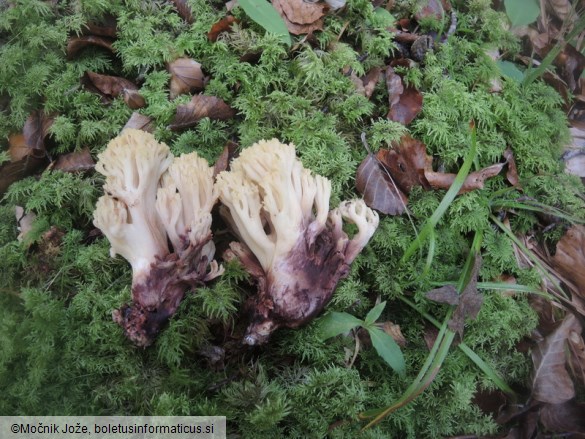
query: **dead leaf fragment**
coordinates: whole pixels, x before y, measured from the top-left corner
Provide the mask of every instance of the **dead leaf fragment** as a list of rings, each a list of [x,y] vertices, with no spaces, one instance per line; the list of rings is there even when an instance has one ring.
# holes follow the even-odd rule
[[[187,1],[188,0],[171,0],[177,10],[178,13],[180,17],[184,19],[189,24],[193,23],[193,18],[191,9]]]
[[[50,169],[59,170],[63,172],[83,172],[94,169],[95,163],[87,146],[80,151],[73,152],[59,156]]]
[[[468,174],[458,194],[462,194],[477,189],[482,189],[486,179],[493,177],[499,174],[506,163],[499,163]],[[429,171],[425,170],[425,176],[430,185],[435,189],[446,189],[450,188],[456,178],[456,174],[435,172],[431,170]]]
[[[172,130],[177,130],[187,128],[194,126],[197,122],[203,118],[208,117],[215,120],[226,120],[235,116],[235,110],[219,98],[213,96],[199,95],[195,95],[188,104],[178,106],[175,116],[172,122],[168,127]]]
[[[117,36],[117,21],[115,16],[111,15],[107,15],[99,22],[90,22],[86,23],[82,29],[82,35],[88,36],[90,35],[114,38]]]
[[[19,234],[17,237],[17,241],[23,241],[32,228],[33,223],[36,219],[36,214],[30,211],[25,214],[24,208],[20,206],[15,206],[15,213],[16,219],[18,226]]]
[[[395,73],[393,68],[389,65],[386,71],[386,80],[389,96],[389,111],[387,118],[393,121],[406,125],[410,124],[422,109],[423,97],[421,93],[412,87],[403,85],[401,77]]]
[[[361,77],[362,82],[365,95],[368,99],[371,97],[378,82],[380,78],[381,71],[381,67],[375,67],[370,70],[367,74]]]
[[[459,304],[460,298],[459,294],[456,289],[453,285],[445,285],[445,286],[431,290],[425,294],[428,299],[438,303],[445,303],[454,306]]]
[[[511,149],[507,148],[504,152],[503,155],[506,160],[507,166],[508,168],[506,174],[506,178],[510,184],[515,187],[520,188],[519,178],[513,153]]]
[[[32,150],[38,151],[44,155],[46,151],[46,147],[45,143],[49,134],[50,127],[53,125],[54,119],[54,115],[47,115],[41,110],[36,110],[31,113],[27,119],[23,128],[23,133],[26,146]]]
[[[560,404],[543,404],[540,410],[540,421],[544,428],[551,432],[564,433],[568,432],[581,433],[585,432],[585,404],[573,400],[564,402]],[[567,436],[571,438],[584,437],[582,436]]]
[[[233,16],[229,15],[220,20],[212,26],[210,30],[207,35],[209,40],[213,42],[217,41],[218,36],[223,32],[229,31],[233,23],[240,21]]]
[[[131,128],[142,130],[146,132],[152,133],[155,129],[153,120],[149,117],[141,114],[135,111],[122,129]]]
[[[189,58],[179,58],[168,64],[168,70],[171,74],[170,91],[170,98],[173,99],[179,95],[185,93],[190,93],[194,91],[199,91],[203,89],[205,84],[205,78],[201,68],[201,64],[194,60]]]
[[[112,99],[121,95],[129,108],[136,109],[144,107],[147,104],[143,97],[139,94],[137,86],[127,79],[115,76],[103,75],[88,71],[86,71],[81,81],[84,86],[90,91],[99,94],[104,102],[109,103]]]
[[[92,35],[88,36],[74,37],[69,39],[66,50],[67,56],[69,60],[73,59],[81,50],[89,46],[97,46],[102,47],[113,53],[116,52],[115,51],[112,45],[114,40],[108,38]]]
[[[574,291],[585,298],[585,226],[579,225],[573,225],[558,242],[556,248],[556,252],[552,260],[553,267],[574,285]]]
[[[427,0],[422,2],[425,6],[421,8],[414,14],[417,21],[421,22],[420,21],[427,18],[431,17],[441,21],[445,12],[450,10],[451,6],[448,0]]]
[[[581,332],[581,326],[579,322],[572,313],[567,315],[559,327],[543,340],[537,344],[532,353],[532,357],[535,369],[533,381],[533,385],[532,398],[538,401],[553,404],[560,404],[572,399],[575,395],[575,390],[574,385],[566,369],[565,343],[569,336],[571,331]]]
[[[398,345],[402,347],[406,347],[406,339],[402,333],[399,325],[389,321],[383,323],[381,329],[386,333],[391,336]]]
[[[238,144],[232,141],[228,141],[224,147],[222,153],[215,163],[214,168],[214,172],[213,174],[215,178],[220,172],[227,171],[229,167],[231,160],[235,157],[236,151]]]
[[[467,318],[474,319],[477,317],[483,302],[483,295],[478,292],[477,287],[477,280],[482,260],[481,256],[478,252],[475,256],[473,268],[469,282],[460,296],[459,303],[454,311],[451,319],[448,324],[449,329],[459,334],[460,338],[463,338],[464,325]]]
[[[290,33],[296,35],[309,34],[317,30],[323,30],[323,17],[329,7],[322,3],[311,3],[300,0],[272,0],[272,4],[283,19]]]
[[[359,167],[356,173],[356,189],[363,195],[366,205],[385,214],[394,215],[401,215],[405,210],[408,199],[404,193],[393,183],[391,178],[372,154],[368,154]]]

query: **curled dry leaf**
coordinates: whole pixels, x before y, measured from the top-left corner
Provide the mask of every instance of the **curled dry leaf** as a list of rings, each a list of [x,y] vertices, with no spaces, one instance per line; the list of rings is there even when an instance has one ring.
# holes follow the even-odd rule
[[[193,23],[193,19],[192,12],[187,0],[171,0],[177,10],[178,13],[180,17],[184,19],[189,24]]]
[[[237,23],[239,20],[232,16],[228,15],[220,20],[212,26],[210,30],[207,35],[210,41],[215,42],[217,39],[220,33],[225,32],[230,30],[232,24]]]
[[[579,79],[585,67],[585,56],[574,48],[571,44],[566,44],[564,48],[559,55],[555,58],[554,63],[560,70],[559,73],[561,77],[567,84],[570,91],[578,91]]]
[[[230,140],[226,144],[221,154],[215,163],[214,168],[214,174],[213,172],[214,177],[221,172],[229,170],[229,165],[231,161],[235,157],[238,144]]]
[[[362,82],[364,90],[364,95],[369,99],[372,95],[381,75],[381,67],[374,67],[365,75],[360,78]]]
[[[289,32],[295,35],[309,34],[317,30],[323,30],[323,17],[329,7],[322,3],[312,3],[301,0],[272,0],[272,4],[283,19]]]
[[[108,103],[115,97],[122,96],[127,106],[132,109],[136,109],[144,107],[146,103],[143,97],[139,94],[137,86],[127,79],[115,76],[103,75],[88,71],[86,71],[81,81],[84,86],[90,91],[99,94],[104,102]]]
[[[356,189],[363,195],[366,205],[383,213],[391,215],[397,215],[402,214],[405,210],[408,199],[404,193],[396,186],[389,174],[372,154],[368,154],[359,167],[356,174]]]
[[[565,278],[573,284],[575,292],[585,298],[585,226],[579,225],[573,225],[558,242],[556,248],[556,252],[552,260],[553,267]]]
[[[178,106],[175,117],[169,127],[172,130],[176,130],[188,128],[194,126],[200,120],[206,117],[217,120],[226,120],[235,116],[235,111],[221,99],[213,96],[199,95],[195,95],[188,104]]]
[[[203,89],[205,84],[205,78],[201,68],[201,64],[194,60],[189,58],[179,58],[168,64],[168,70],[171,74],[170,91],[170,98],[173,99],[179,95],[185,93],[189,93],[195,91],[199,91]]]
[[[459,303],[454,311],[451,319],[448,324],[449,329],[458,333],[461,338],[463,338],[463,334],[465,319],[469,318],[474,319],[477,317],[483,302],[483,295],[478,292],[477,287],[477,279],[481,265],[482,259],[480,254],[476,254],[475,257],[471,276],[469,282],[460,296]]]
[[[533,383],[532,398],[538,401],[553,404],[560,404],[572,399],[575,395],[575,390],[574,385],[566,369],[565,343],[570,335],[571,331],[581,332],[581,326],[579,322],[572,313],[567,315],[559,327],[543,340],[537,344],[532,353],[532,357],[535,368]]]
[[[141,130],[147,132],[152,133],[155,128],[153,120],[149,117],[141,114],[135,111],[122,129],[123,130],[127,128],[133,128]]]
[[[113,44],[113,40],[109,38],[91,35],[87,36],[75,37],[69,39],[66,50],[67,56],[69,60],[73,59],[81,50],[89,46],[97,46],[105,48],[111,52],[115,52],[115,51],[112,45]]]
[[[94,169],[95,163],[88,148],[87,147],[79,151],[74,152],[62,155],[60,155],[50,168],[53,170],[59,170],[65,172],[83,172]]]
[[[511,185],[517,188],[521,188],[519,181],[519,177],[517,171],[515,159],[512,151],[509,147],[504,151],[503,155],[506,160],[507,165],[508,169],[507,168],[506,178]]]
[[[386,70],[386,80],[389,97],[389,111],[387,118],[393,121],[407,125],[419,114],[422,109],[423,97],[421,93],[412,87],[403,85],[401,77],[395,73],[392,67],[388,66]]]

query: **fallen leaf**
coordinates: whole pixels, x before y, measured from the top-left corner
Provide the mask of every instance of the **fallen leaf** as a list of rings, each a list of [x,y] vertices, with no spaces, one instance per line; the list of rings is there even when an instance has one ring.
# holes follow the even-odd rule
[[[180,17],[184,19],[189,24],[193,23],[193,19],[192,12],[187,0],[171,0],[177,10],[178,13]]]
[[[107,15],[102,18],[100,22],[89,22],[84,25],[82,29],[82,35],[88,36],[89,35],[99,36],[113,38],[117,37],[117,21],[115,16],[111,15]]]
[[[554,13],[554,15],[558,18],[563,22],[572,14],[573,8],[569,0],[546,0],[547,11],[548,10]],[[573,15],[573,19],[576,17]]]
[[[445,286],[431,290],[425,294],[425,297],[435,302],[448,304],[454,306],[459,304],[460,300],[460,296],[456,289],[453,285],[445,285]]]
[[[448,324],[449,329],[458,333],[461,339],[463,338],[464,325],[467,318],[474,319],[477,317],[483,302],[483,295],[478,292],[477,287],[477,280],[482,261],[481,254],[477,253],[475,257],[471,276],[469,282],[460,296],[459,303],[454,311],[451,319]]]
[[[421,93],[412,87],[403,85],[402,80],[399,75],[396,74],[391,66],[388,66],[386,70],[386,80],[389,97],[389,111],[387,118],[393,121],[408,125],[419,114],[422,109],[423,97]]]
[[[44,155],[46,151],[46,145],[45,143],[49,134],[49,130],[54,121],[54,115],[47,115],[41,110],[36,110],[31,113],[27,119],[23,128],[24,141],[29,149],[38,151]]]
[[[582,334],[574,330],[571,330],[568,338],[570,357],[570,368],[573,376],[579,379],[582,384],[585,385],[585,343]]]
[[[567,315],[559,327],[537,345],[533,350],[532,357],[535,368],[532,389],[532,398],[538,401],[553,404],[560,404],[569,400],[575,396],[575,391],[573,383],[566,369],[565,343],[567,340],[571,331],[581,331],[581,326],[579,322],[572,313]]]
[[[393,183],[389,174],[384,169],[376,158],[372,154],[368,154],[359,167],[356,173],[356,189],[363,195],[366,205],[385,214],[394,215],[402,214],[405,210],[408,199],[404,193]]]
[[[425,328],[423,335],[424,340],[427,347],[430,352],[435,343],[439,333],[439,331],[436,327],[432,326],[428,326],[430,327]]]
[[[281,16],[283,18],[289,32],[295,35],[308,34],[323,29],[323,20],[322,18],[325,14],[328,6],[321,3],[311,3],[300,0],[272,0],[273,6]]]
[[[426,154],[426,146],[420,141],[408,135],[403,135],[399,142],[392,143],[392,149],[383,149],[379,150],[376,156],[380,162],[390,173],[396,184],[404,193],[409,194],[412,188],[416,186],[421,186],[428,190],[430,186],[425,176],[425,169],[432,169],[432,158]]]
[[[556,248],[556,252],[552,260],[553,267],[574,285],[573,291],[585,298],[585,226],[579,225],[573,225],[558,242]]]
[[[468,174],[458,194],[462,194],[477,189],[482,189],[487,178],[493,177],[499,174],[506,163],[496,164]],[[435,189],[448,189],[453,183],[456,177],[456,174],[435,172],[431,170],[425,170],[424,175],[431,186]]]
[[[585,67],[585,56],[574,48],[572,45],[567,43],[559,55],[555,58],[554,63],[560,70],[559,74],[567,84],[571,92],[579,90],[579,79]]]
[[[585,404],[573,400],[557,404],[544,404],[540,410],[540,421],[544,428],[550,432],[563,433],[572,432],[577,433],[581,433],[585,432]],[[574,438],[573,435],[568,437]]]
[[[365,96],[369,99],[372,95],[377,84],[380,78],[381,71],[381,67],[374,67],[365,75],[360,78],[362,82],[364,90]]]
[[[406,339],[402,333],[399,325],[389,321],[383,322],[381,328],[386,334],[390,335],[399,346],[404,347],[406,346]]]
[[[425,6],[419,9],[414,15],[417,21],[419,22],[424,19],[429,18],[434,18],[441,21],[445,13],[445,12],[451,10],[451,6],[448,0],[426,0],[422,2]]]
[[[51,170],[59,170],[65,172],[84,172],[93,169],[95,165],[95,163],[90,153],[89,148],[86,147],[80,151],[70,153],[59,156],[56,161],[52,163]]]
[[[88,36],[74,37],[69,39],[67,44],[66,53],[69,60],[73,59],[81,50],[89,46],[97,46],[105,48],[111,52],[115,52],[115,51],[112,45],[114,40],[108,38],[92,35]]]
[[[30,154],[30,149],[27,145],[23,134],[11,134],[8,141],[9,143],[8,153],[12,162],[18,161],[24,158]]]
[[[515,187],[520,188],[519,178],[513,153],[511,149],[507,148],[504,152],[503,155],[506,160],[507,165],[508,169],[507,168],[506,178],[510,184]]]
[[[185,93],[190,93],[194,91],[199,91],[203,89],[205,84],[204,81],[205,78],[201,68],[201,64],[194,60],[189,58],[179,58],[168,64],[167,68],[171,75],[170,90],[170,98],[173,99],[179,95]]]
[[[131,128],[139,129],[147,132],[151,133],[155,130],[154,121],[149,117],[141,114],[135,111],[122,129]]]
[[[178,106],[175,116],[169,127],[172,130],[177,130],[192,127],[201,119],[207,117],[216,120],[226,120],[235,116],[235,111],[221,99],[213,96],[199,95],[195,95],[188,104]]]
[[[88,71],[86,71],[81,81],[88,90],[101,95],[104,102],[110,102],[111,99],[121,95],[129,108],[136,109],[144,107],[146,103],[143,97],[139,94],[137,86],[127,79],[115,76],[103,75]]]
[[[229,167],[231,160],[235,157],[236,151],[238,144],[232,141],[228,141],[224,147],[223,151],[219,157],[216,161],[214,167],[214,177],[220,173],[220,172],[227,171]]]
[[[232,24],[239,22],[239,20],[232,16],[228,15],[217,22],[213,25],[207,35],[209,40],[212,42],[216,41],[220,33],[225,32],[230,30]]]

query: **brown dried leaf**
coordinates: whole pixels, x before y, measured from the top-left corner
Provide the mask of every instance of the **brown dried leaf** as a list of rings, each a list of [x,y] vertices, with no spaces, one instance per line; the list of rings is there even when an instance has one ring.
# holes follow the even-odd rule
[[[150,117],[141,114],[135,111],[130,118],[122,129],[122,130],[128,128],[133,128],[142,130],[146,132],[152,133],[155,129],[153,121]]]
[[[230,30],[232,24],[237,23],[239,20],[232,16],[228,15],[213,25],[207,35],[210,41],[215,42],[217,39],[220,33]]]
[[[55,170],[59,170],[65,172],[82,172],[94,169],[95,163],[88,148],[87,147],[79,151],[70,153],[59,156],[53,164],[52,169]]]
[[[547,9],[553,12],[560,20],[564,22],[571,14],[572,10],[572,6],[569,0],[546,0]]]
[[[309,3],[302,0],[272,0],[272,4],[284,20],[289,32],[295,35],[308,34],[323,29],[323,17],[328,8],[324,3]]]
[[[112,45],[113,40],[108,38],[98,36],[90,35],[88,36],[76,37],[70,38],[67,44],[67,50],[66,48],[67,58],[70,60],[74,58],[79,51],[89,46],[97,46],[102,47],[114,53],[115,51]]]
[[[585,56],[578,51],[570,44],[566,44],[561,53],[555,58],[554,63],[560,70],[559,73],[568,86],[571,91],[579,91],[579,79],[585,67]]]
[[[476,254],[470,280],[460,296],[459,303],[456,308],[451,319],[448,324],[449,329],[458,333],[462,339],[465,321],[468,318],[475,319],[479,313],[483,300],[483,296],[477,291],[477,279],[481,265],[482,259],[480,254]]]
[[[17,238],[18,241],[22,241],[26,238],[28,233],[32,230],[32,226],[36,218],[36,214],[30,211],[25,214],[24,208],[20,206],[15,206],[15,213],[16,219],[18,226],[19,234]]]
[[[139,94],[137,86],[127,79],[115,76],[103,75],[88,71],[86,71],[81,81],[84,86],[90,91],[99,94],[104,102],[110,102],[111,99],[121,95],[129,108],[136,109],[144,107],[146,103],[143,97]]]
[[[18,161],[24,158],[30,154],[30,149],[27,145],[23,134],[11,134],[9,137],[9,144],[8,153],[12,162]]]
[[[573,314],[568,314],[560,325],[556,330],[543,340],[533,349],[532,356],[535,368],[533,383],[532,398],[538,401],[553,404],[560,404],[569,400],[575,396],[575,391],[573,383],[565,367],[566,360],[565,353],[565,344],[571,331],[581,331],[581,326],[579,322]]]
[[[584,386],[585,384],[585,343],[582,334],[576,331],[572,330],[569,334],[568,340],[569,344],[570,360],[570,368],[573,376],[579,379]]]
[[[49,134],[49,130],[54,121],[54,116],[52,115],[47,116],[42,110],[36,110],[31,113],[27,119],[23,128],[23,133],[26,145],[33,150],[37,150],[33,154],[37,155],[40,154],[45,155],[46,149],[45,143]]]
[[[427,347],[430,352],[435,343],[439,333],[439,331],[436,327],[432,326],[428,326],[430,327],[425,328],[423,335],[424,340]]]
[[[477,189],[482,189],[487,178],[493,177],[499,174],[506,163],[496,164],[468,174],[458,194],[462,194]],[[452,184],[456,178],[456,174],[435,172],[431,170],[426,172],[426,169],[424,175],[431,186],[436,189],[448,189]]]
[[[422,3],[426,5],[421,8],[414,14],[417,21],[421,22],[420,21],[426,18],[432,17],[438,20],[441,20],[446,11],[450,11],[451,7],[449,0],[428,0]]]
[[[188,104],[178,106],[175,117],[169,127],[172,130],[177,130],[192,127],[201,119],[207,117],[216,120],[226,120],[235,116],[235,110],[233,109],[222,100],[213,96],[199,95],[195,95]]]
[[[404,193],[397,188],[391,180],[390,177],[373,155],[368,154],[359,167],[356,174],[356,189],[363,195],[366,205],[383,213],[393,215],[397,215],[402,214],[405,210],[408,199]]]
[[[214,177],[221,172],[228,170],[230,162],[234,158],[238,144],[232,141],[228,141],[224,147],[222,153],[215,163],[214,168]]]
[[[503,155],[506,161],[508,168],[506,174],[506,178],[510,184],[515,187],[520,188],[519,178],[513,153],[511,149],[507,148],[504,152]]]
[[[170,98],[173,99],[179,95],[185,93],[189,93],[195,91],[201,91],[204,87],[204,75],[201,68],[201,64],[190,58],[179,58],[174,61],[169,63],[167,67],[171,75],[170,90]]]
[[[558,242],[556,248],[556,252],[552,260],[552,265],[561,275],[574,284],[574,291],[585,298],[585,226],[579,225],[573,225]]]
[[[375,67],[370,70],[366,75],[361,77],[361,82],[362,80],[365,96],[370,99],[378,82],[380,78],[381,71],[381,67]]]
[[[99,22],[90,22],[85,24],[82,30],[82,35],[88,36],[90,35],[106,37],[112,38],[116,38],[117,34],[117,22],[116,18],[112,15],[107,15]]]
[[[382,165],[389,171],[397,186],[404,192],[408,194],[414,186],[422,186],[427,190],[431,188],[425,177],[425,169],[432,169],[432,158],[426,154],[426,147],[422,142],[407,135],[403,135],[399,142],[392,145],[393,149],[383,149],[379,150],[376,156]]]
[[[189,24],[193,23],[193,18],[191,9],[189,5],[188,4],[187,0],[171,0],[177,10],[178,13],[180,17],[184,19]]]
[[[422,109],[423,97],[421,93],[415,89],[409,86],[404,87],[402,80],[394,71],[394,69],[389,65],[386,71],[386,79],[389,96],[389,111],[387,118],[393,121],[408,125],[419,114]]]
[[[425,294],[425,297],[429,299],[438,303],[445,303],[454,306],[459,304],[460,300],[460,296],[456,289],[453,285],[445,285],[445,286],[431,290]]]
[[[550,432],[563,433],[569,432],[580,433],[585,432],[585,404],[579,403],[574,400],[556,404],[543,404],[540,410],[540,421],[543,427]],[[574,435],[569,437],[576,439]]]
[[[399,325],[389,321],[382,323],[382,330],[392,337],[397,344],[402,347],[406,347],[406,340],[402,333]]]

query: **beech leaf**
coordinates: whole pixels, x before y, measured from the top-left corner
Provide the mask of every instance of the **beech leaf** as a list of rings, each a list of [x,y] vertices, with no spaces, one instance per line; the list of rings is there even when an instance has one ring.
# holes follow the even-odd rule
[[[103,75],[88,71],[86,71],[82,79],[82,84],[89,90],[102,96],[102,100],[107,103],[112,99],[121,95],[129,108],[136,109],[146,106],[144,98],[139,94],[137,86],[127,79],[115,76]]]
[[[308,34],[313,33],[314,31],[323,29],[323,17],[328,7],[322,3],[314,2],[306,2],[303,0],[272,0],[272,4],[283,20],[289,32],[295,35]]]
[[[343,312],[331,312],[320,319],[320,337],[322,340],[326,340],[335,336],[345,333],[358,326],[364,325],[364,321],[357,318],[350,314]]]
[[[152,133],[155,128],[153,120],[149,117],[141,114],[135,111],[122,129],[131,128],[139,129],[146,132]]]
[[[214,167],[214,177],[221,172],[228,170],[231,160],[235,157],[236,151],[238,144],[232,141],[228,141],[224,147],[223,151],[219,157],[216,161]]]
[[[172,0],[172,2],[177,10],[178,13],[180,17],[184,19],[189,24],[193,23],[193,18],[191,9],[187,1],[188,0]]]
[[[286,24],[275,8],[265,0],[239,0],[239,4],[247,15],[254,21],[261,26],[268,32],[277,35],[289,47],[292,43]]]
[[[420,21],[427,18],[433,18],[437,20],[441,20],[445,14],[445,12],[450,10],[451,6],[448,0],[423,0],[423,7],[418,10],[415,14],[416,21]]]
[[[456,289],[453,285],[445,285],[445,286],[431,290],[425,294],[428,299],[438,303],[445,303],[454,306],[459,304],[460,300],[460,296]]]
[[[172,130],[177,130],[192,127],[201,119],[207,117],[216,120],[226,120],[234,117],[235,111],[222,100],[214,96],[200,95],[195,95],[188,104],[178,106],[175,116],[169,127]]]
[[[451,319],[448,324],[449,329],[458,333],[461,338],[463,338],[464,325],[467,318],[475,319],[479,313],[483,300],[483,296],[477,291],[477,279],[481,265],[482,259],[480,254],[478,253],[475,257],[470,279],[464,290],[461,294],[459,299],[459,303],[454,311]]]
[[[554,268],[573,284],[576,289],[575,292],[585,299],[585,226],[579,225],[573,225],[558,242],[556,248],[556,252],[552,260]]]
[[[392,67],[388,66],[386,72],[386,80],[389,97],[389,111],[387,118],[393,121],[406,125],[410,124],[422,109],[423,97],[421,93],[412,87],[403,85],[401,77],[395,73]]]
[[[217,39],[220,33],[230,30],[232,24],[237,23],[239,20],[234,17],[235,16],[228,15],[217,22],[213,25],[207,35],[210,41],[215,42]]]
[[[405,210],[408,199],[404,193],[391,181],[391,178],[372,154],[368,154],[359,167],[356,173],[356,189],[363,195],[366,205],[385,214],[394,215],[402,214]]]
[[[560,404],[572,399],[575,395],[575,390],[574,385],[566,369],[565,343],[569,336],[571,331],[581,332],[581,326],[579,322],[572,313],[567,315],[560,326],[537,345],[532,352],[532,357],[535,368],[533,383],[532,398],[538,401],[553,404]]]
[[[194,60],[189,58],[179,58],[168,64],[168,70],[171,74],[170,91],[170,98],[173,99],[179,95],[185,93],[189,93],[195,91],[199,91],[203,89],[205,84],[205,78],[201,68],[201,64]]]
[[[51,169],[66,172],[82,172],[94,169],[95,163],[90,153],[89,148],[86,147],[80,151],[70,153],[59,156],[55,162],[53,162]]]
[[[112,45],[114,40],[104,37],[90,35],[87,36],[75,37],[69,39],[67,44],[66,53],[69,60],[73,59],[81,50],[89,46],[97,46],[102,47],[106,49],[111,52],[115,52],[115,51]]]

